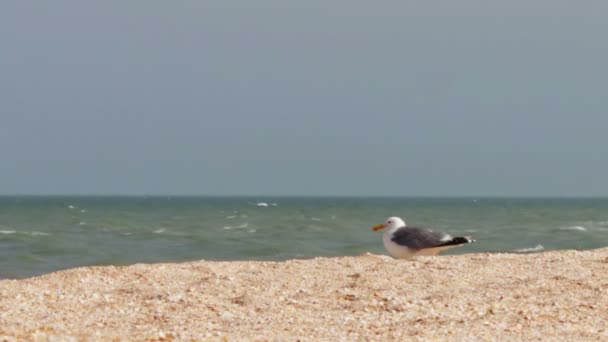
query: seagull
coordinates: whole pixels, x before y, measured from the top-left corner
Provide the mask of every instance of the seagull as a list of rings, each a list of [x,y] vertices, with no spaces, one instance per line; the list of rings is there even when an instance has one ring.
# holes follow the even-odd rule
[[[444,250],[464,245],[475,241],[468,237],[453,237],[446,233],[434,231],[426,228],[408,227],[404,221],[398,217],[389,217],[383,224],[379,224],[373,227],[374,232],[385,228],[386,230],[383,235],[383,242],[385,247],[391,256],[398,259],[408,259],[416,256],[427,255],[435,255]]]

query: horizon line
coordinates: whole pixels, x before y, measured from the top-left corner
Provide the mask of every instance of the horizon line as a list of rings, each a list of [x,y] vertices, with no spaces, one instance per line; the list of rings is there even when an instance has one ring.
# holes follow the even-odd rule
[[[405,198],[419,198],[440,199],[444,198],[491,199],[505,198],[526,199],[557,199],[561,198],[566,199],[597,199],[608,198],[608,195],[508,195],[412,195],[363,195],[323,194],[223,194],[173,194],[169,193],[131,194],[118,194],[70,193],[52,193],[46,194],[24,193],[15,193],[11,194],[0,194],[0,197],[126,197],[173,197],[180,198],[233,198],[237,197],[248,198],[260,197],[271,198],[276,198],[280,197],[287,198]]]

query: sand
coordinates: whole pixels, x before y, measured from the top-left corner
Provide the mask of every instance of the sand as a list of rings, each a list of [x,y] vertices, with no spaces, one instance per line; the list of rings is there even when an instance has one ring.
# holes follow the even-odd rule
[[[77,268],[27,279],[0,281],[0,340],[154,340],[283,340],[287,341],[426,340],[608,340],[608,248],[590,251],[561,251],[522,255],[510,254],[469,254],[453,256],[422,257],[414,261],[395,260],[388,257],[369,254],[355,257],[321,258],[280,262],[215,262],[203,261],[173,264],[140,264],[123,267],[106,266]]]

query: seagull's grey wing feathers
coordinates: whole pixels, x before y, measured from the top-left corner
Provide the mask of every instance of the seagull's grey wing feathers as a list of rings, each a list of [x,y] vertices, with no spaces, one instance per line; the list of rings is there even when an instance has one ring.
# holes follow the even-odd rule
[[[408,227],[403,227],[396,230],[393,234],[391,240],[396,243],[403,246],[414,249],[422,249],[440,246],[451,239],[451,235],[441,232],[436,232],[426,228]]]

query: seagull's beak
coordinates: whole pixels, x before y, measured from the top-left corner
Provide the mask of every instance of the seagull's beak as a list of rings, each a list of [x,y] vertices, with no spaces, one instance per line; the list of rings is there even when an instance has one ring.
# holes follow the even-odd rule
[[[373,230],[376,231],[377,231],[386,227],[384,224],[379,224],[374,226],[373,225]]]

